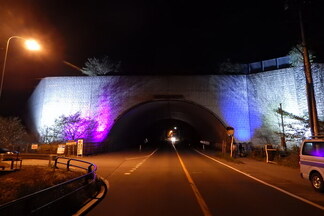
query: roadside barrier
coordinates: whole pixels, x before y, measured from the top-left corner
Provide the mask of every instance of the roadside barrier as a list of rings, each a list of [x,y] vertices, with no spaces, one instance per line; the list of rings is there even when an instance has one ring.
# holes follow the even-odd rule
[[[64,167],[68,170],[74,169],[79,170],[85,170],[87,173],[81,176],[45,189],[23,197],[0,206],[0,215],[12,216],[21,215],[44,215],[48,216],[55,215],[71,215],[74,213],[98,193],[100,186],[99,181],[96,174],[97,166],[93,163],[77,159],[62,157],[56,157],[54,163],[53,169]]]

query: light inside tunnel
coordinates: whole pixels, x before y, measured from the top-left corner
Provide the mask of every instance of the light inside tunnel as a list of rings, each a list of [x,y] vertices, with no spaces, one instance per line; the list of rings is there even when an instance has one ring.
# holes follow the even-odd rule
[[[170,140],[172,143],[176,142],[177,140],[177,138],[175,137],[171,137]]]
[[[180,140],[179,134],[177,130],[177,127],[173,127],[173,130],[169,130],[169,131],[167,135],[167,140],[174,144],[176,142]]]

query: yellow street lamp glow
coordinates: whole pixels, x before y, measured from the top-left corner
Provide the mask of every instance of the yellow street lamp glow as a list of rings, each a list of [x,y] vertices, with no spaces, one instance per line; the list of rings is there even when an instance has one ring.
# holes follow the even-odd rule
[[[6,45],[5,54],[3,64],[1,79],[0,86],[0,97],[1,99],[3,84],[4,78],[6,66],[6,64],[8,52],[10,41],[13,39],[21,39],[25,41],[26,48],[33,51],[37,51],[41,49],[40,45],[34,40],[28,40],[22,37],[18,36],[12,36],[8,38]]]
[[[26,48],[30,50],[37,51],[41,49],[41,47],[39,43],[37,41],[33,40],[26,40],[25,43]]]

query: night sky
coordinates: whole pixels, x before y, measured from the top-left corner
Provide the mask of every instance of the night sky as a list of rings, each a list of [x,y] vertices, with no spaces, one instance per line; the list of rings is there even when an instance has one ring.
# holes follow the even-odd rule
[[[301,42],[297,10],[293,3],[296,0],[227,1],[141,0],[96,1],[54,0],[0,0],[0,55],[4,56],[6,41],[11,35],[19,35],[27,38],[32,37],[42,42],[43,50],[39,53],[29,53],[20,46],[20,40],[11,40],[5,74],[5,84],[0,107],[0,115],[15,115],[18,107],[23,107],[30,94],[41,78],[49,76],[83,76],[80,72],[62,63],[63,59],[82,68],[89,57],[101,58],[106,55],[122,63],[121,74],[217,74],[217,64],[229,60],[234,63],[247,63],[285,56],[293,46]],[[304,7],[304,17],[307,40],[308,44],[319,60],[323,59],[324,41],[324,0],[306,0]],[[2,69],[3,57],[0,61]]]

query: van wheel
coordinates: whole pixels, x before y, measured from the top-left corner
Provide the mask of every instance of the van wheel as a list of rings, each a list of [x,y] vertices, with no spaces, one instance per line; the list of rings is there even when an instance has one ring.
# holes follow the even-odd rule
[[[324,192],[324,186],[323,177],[318,173],[316,172],[312,174],[310,178],[311,183],[314,189],[319,192]]]

